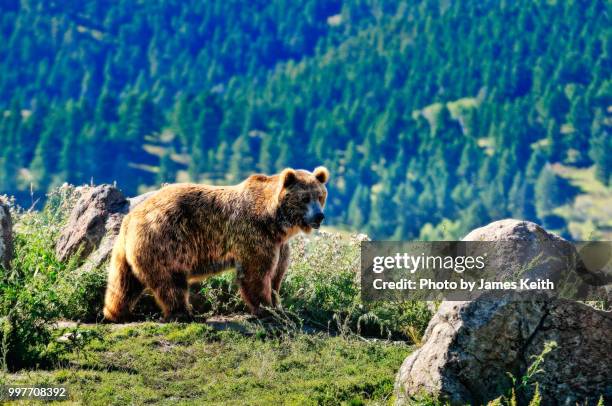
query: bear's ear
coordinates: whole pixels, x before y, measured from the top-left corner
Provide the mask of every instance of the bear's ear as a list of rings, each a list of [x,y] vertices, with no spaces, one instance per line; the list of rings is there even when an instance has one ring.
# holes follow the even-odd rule
[[[297,182],[297,176],[296,172],[292,169],[290,168],[286,168],[281,172],[280,177],[281,185],[285,188],[286,188],[292,185]]]
[[[327,183],[329,179],[329,172],[326,167],[320,166],[313,171],[314,176],[323,184]]]

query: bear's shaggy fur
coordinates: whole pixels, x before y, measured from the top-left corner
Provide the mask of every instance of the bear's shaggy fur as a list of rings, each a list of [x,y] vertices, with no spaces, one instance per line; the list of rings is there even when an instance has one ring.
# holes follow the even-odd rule
[[[261,305],[275,306],[279,290],[288,265],[289,255],[288,240],[300,231],[308,232],[319,226],[324,217],[322,211],[327,195],[325,184],[330,176],[326,168],[318,167],[312,173],[304,170],[285,169],[279,174],[271,176],[253,175],[236,186],[212,186],[196,184],[177,184],[166,186],[145,201],[125,217],[113,250],[105,298],[104,315],[107,320],[118,321],[126,319],[145,287],[151,290],[166,319],[187,319],[191,317],[188,289],[188,284],[235,266],[241,295],[253,314],[261,315]]]

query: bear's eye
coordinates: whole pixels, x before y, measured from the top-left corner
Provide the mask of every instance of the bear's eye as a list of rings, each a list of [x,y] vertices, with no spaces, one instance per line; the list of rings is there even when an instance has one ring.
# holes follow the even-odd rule
[[[306,196],[302,197],[302,202],[304,203],[308,203],[310,201],[310,197],[309,196]]]

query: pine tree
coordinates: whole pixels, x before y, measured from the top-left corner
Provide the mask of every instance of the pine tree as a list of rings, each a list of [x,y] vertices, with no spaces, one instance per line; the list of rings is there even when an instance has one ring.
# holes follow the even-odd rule
[[[159,166],[156,178],[156,183],[160,184],[167,183],[172,183],[175,179],[175,173],[174,164],[171,158],[171,150],[166,150],[162,156],[160,160]]]
[[[80,153],[79,139],[83,123],[83,116],[80,107],[70,101],[66,107],[66,127],[64,131],[62,147],[59,156],[58,171],[61,178],[71,184],[77,184],[81,178],[80,168],[80,164],[83,157]]]
[[[224,176],[228,170],[229,164],[231,157],[231,150],[226,142],[222,141],[216,151],[213,166],[214,171],[216,177],[220,177]]]
[[[136,147],[142,145],[146,136],[153,135],[159,133],[162,120],[161,114],[150,96],[145,93],[138,97],[135,107],[131,106],[129,108],[134,110],[129,115],[129,122],[127,128],[127,140]]]
[[[531,156],[527,164],[526,169],[525,176],[528,181],[535,182],[547,160],[547,155],[546,151],[538,147]]]
[[[549,161],[554,162],[558,162],[563,161],[566,152],[566,148],[563,142],[559,124],[555,120],[550,120],[547,130],[547,147],[548,157]]]
[[[379,191],[373,195],[369,219],[369,232],[373,235],[381,236],[382,239],[390,236],[395,232],[398,224],[397,219],[397,205],[394,199],[395,185],[387,176],[381,180]]]
[[[461,225],[460,228],[464,234],[476,228],[487,224],[491,221],[491,217],[489,216],[488,211],[484,205],[480,202],[476,201],[471,204],[466,211],[463,217],[460,221]]]
[[[77,152],[78,150],[77,145],[77,136],[71,131],[67,131],[67,133],[64,137],[63,141],[63,145],[60,153],[58,170],[62,178],[67,182],[71,184],[78,184],[80,177],[78,171],[78,160],[82,159]]]
[[[67,127],[65,118],[62,111],[58,109],[52,111],[45,121],[45,129],[41,135],[40,140],[35,150],[34,156],[30,166],[34,184],[39,190],[46,191],[51,181],[53,174],[57,173],[60,154],[61,138],[62,131]]]
[[[451,197],[455,205],[459,208],[466,208],[474,200],[475,196],[474,197],[475,190],[474,186],[466,181],[465,179],[462,179],[453,190],[451,194]]]
[[[279,149],[278,140],[273,135],[269,134],[265,134],[262,143],[260,151],[258,163],[257,165],[258,169],[264,173],[271,173],[275,172],[276,168],[276,159],[279,153]]]
[[[106,91],[102,93],[98,99],[95,111],[95,115],[96,121],[100,124],[108,124],[114,122],[118,120],[117,104],[116,99]]]
[[[173,127],[180,141],[183,146],[192,146],[193,144],[196,131],[195,128],[195,118],[193,112],[194,103],[192,99],[184,96],[177,100],[173,112]]]
[[[188,169],[188,173],[191,180],[197,181],[202,174],[204,169],[208,167],[207,157],[202,149],[199,144],[198,140],[194,139],[192,146],[190,149],[190,159]]]
[[[348,223],[352,225],[353,227],[358,228],[368,223],[370,211],[370,190],[364,185],[359,185],[354,193],[348,208]]]
[[[230,162],[229,173],[231,179],[235,182],[242,180],[252,169],[254,165],[253,155],[249,143],[249,138],[247,135],[243,135],[236,140],[232,146],[232,153]]]
[[[482,162],[482,154],[477,145],[476,142],[471,139],[468,139],[465,144],[462,151],[459,166],[457,170],[458,175],[463,178],[472,179],[475,177],[476,173]]]
[[[551,169],[550,165],[545,165],[542,169],[535,184],[535,190],[536,212],[538,217],[542,219],[551,214],[555,208],[564,203],[564,193],[562,189],[562,185],[557,175]]]
[[[11,109],[5,113],[1,120],[0,130],[3,132],[1,141],[3,142],[0,152],[0,190],[9,192],[16,189],[17,185],[17,175],[22,163],[21,130],[21,111],[18,100],[14,99],[11,105]]]
[[[536,215],[535,211],[533,194],[534,187],[527,182],[524,178],[522,172],[519,172],[515,174],[508,196],[508,210],[513,218],[535,221],[536,219]]]
[[[219,132],[223,118],[222,110],[214,93],[208,93],[199,104],[201,109],[198,113],[196,124],[193,127],[192,131],[194,131],[191,151],[198,159],[191,160],[196,166],[191,170],[199,173],[203,173],[210,170],[210,164],[207,153],[217,146],[219,138]]]
[[[590,141],[589,151],[589,155],[595,164],[595,169],[596,177],[605,185],[612,186],[612,130],[611,126],[607,125],[602,113],[599,111],[594,121],[592,130],[593,134]]]
[[[397,209],[397,226],[391,238],[393,240],[398,240],[409,239],[417,237],[420,229],[419,220],[417,217],[417,211],[415,207],[416,191],[410,182],[406,182],[399,185],[399,186],[393,199]]]

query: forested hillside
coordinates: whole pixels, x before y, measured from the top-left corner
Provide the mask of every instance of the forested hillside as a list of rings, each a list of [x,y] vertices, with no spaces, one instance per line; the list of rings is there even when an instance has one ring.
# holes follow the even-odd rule
[[[470,0],[464,1],[303,0],[233,1],[103,1],[59,2],[38,0],[0,1],[0,122],[0,192],[14,195],[27,206],[31,189],[38,195],[62,183],[116,182],[129,195],[172,181],[236,182],[254,171],[273,173],[288,165],[308,169],[323,163],[331,170],[329,223],[367,232],[378,238],[457,238],[465,231],[506,215],[535,220],[568,234],[565,214],[578,190],[567,181],[585,174],[609,197],[612,168],[612,8],[609,1]]]

